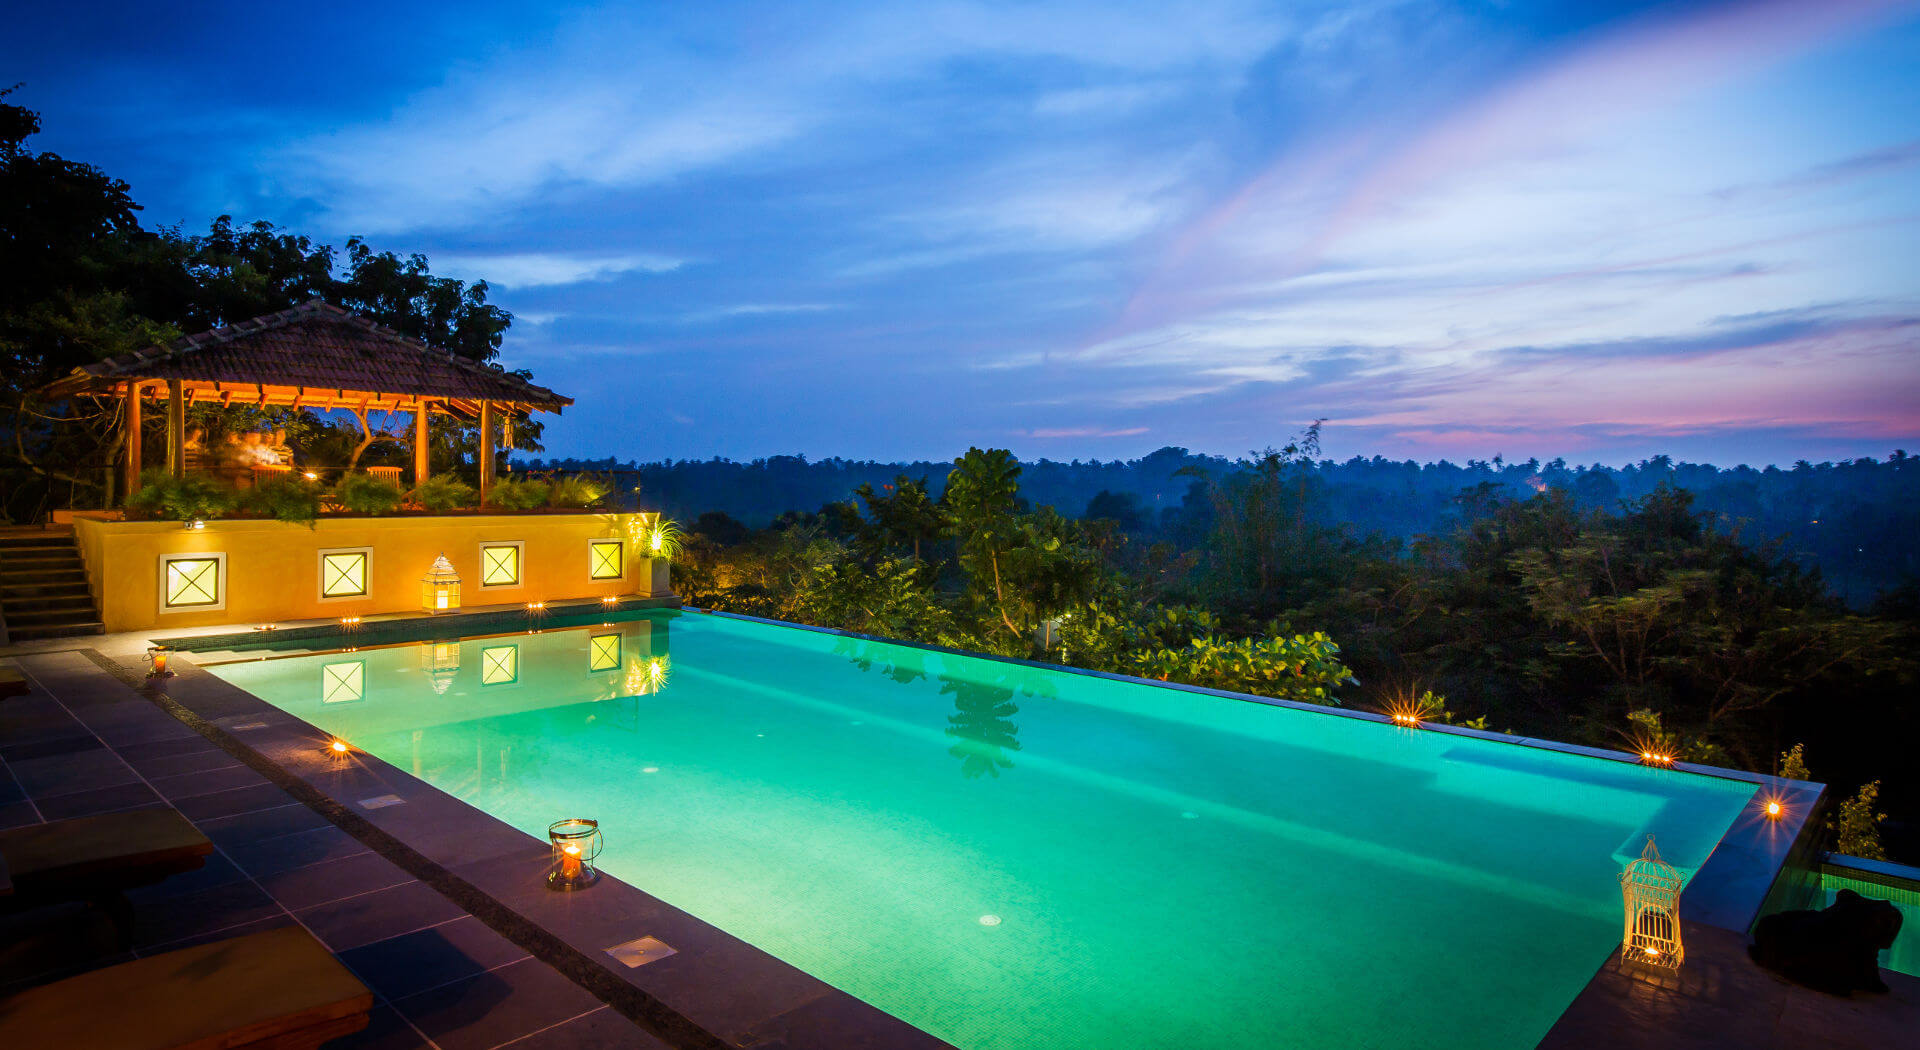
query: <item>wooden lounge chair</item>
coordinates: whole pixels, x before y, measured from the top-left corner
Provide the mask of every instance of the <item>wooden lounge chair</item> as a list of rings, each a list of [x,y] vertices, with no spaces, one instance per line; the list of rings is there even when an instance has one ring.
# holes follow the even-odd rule
[[[366,1027],[372,994],[304,928],[289,926],[143,958],[23,991],[0,1001],[0,1046],[20,1048],[82,1046],[103,1050],[230,1050],[236,1048],[307,1050]]]
[[[0,832],[0,911],[21,911],[67,901],[92,901],[108,913],[124,940],[130,934],[131,912],[123,891],[158,882],[170,876],[202,867],[213,844],[175,809],[152,809],[121,812],[29,825]]]
[[[14,661],[0,661],[0,699],[23,695],[31,690],[24,674]]]

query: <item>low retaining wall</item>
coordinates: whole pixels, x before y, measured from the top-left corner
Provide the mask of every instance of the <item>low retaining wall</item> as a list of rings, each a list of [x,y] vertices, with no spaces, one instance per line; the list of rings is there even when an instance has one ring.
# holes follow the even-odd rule
[[[194,530],[177,522],[74,519],[75,536],[107,632],[413,612],[423,607],[421,579],[442,553],[460,576],[462,605],[514,604],[623,596],[662,597],[670,594],[666,561],[641,556],[644,533],[656,518],[651,512],[321,518],[313,527],[270,520],[213,520]],[[169,606],[165,598],[168,560],[194,556],[216,562],[209,585],[192,593],[195,602]],[[322,594],[322,555],[329,552],[365,553],[363,593],[333,598]],[[482,583],[481,547],[518,545],[517,579],[509,585],[489,587]],[[600,578],[595,578],[593,542],[620,541],[620,548],[601,546]],[[607,576],[609,555],[617,553],[618,576]]]

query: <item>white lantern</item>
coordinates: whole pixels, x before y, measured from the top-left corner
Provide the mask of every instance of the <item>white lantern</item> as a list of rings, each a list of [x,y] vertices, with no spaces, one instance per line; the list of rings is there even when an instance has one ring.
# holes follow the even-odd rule
[[[423,590],[423,608],[430,613],[448,612],[460,608],[460,577],[442,553],[432,565],[428,574],[422,578]]]
[[[1625,913],[1622,960],[1674,970],[1678,969],[1684,958],[1679,915],[1679,899],[1684,882],[1678,870],[1662,860],[1650,834],[1640,859],[1629,863],[1620,877]]]

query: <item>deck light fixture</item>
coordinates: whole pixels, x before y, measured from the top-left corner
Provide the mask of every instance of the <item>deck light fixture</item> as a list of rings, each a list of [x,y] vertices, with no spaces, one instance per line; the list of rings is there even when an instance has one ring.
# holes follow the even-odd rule
[[[326,747],[328,753],[336,757],[344,757],[352,751],[351,746],[343,740],[336,738],[329,741]]]
[[[1640,858],[1628,864],[1621,876],[1625,921],[1621,959],[1633,959],[1643,964],[1677,970],[1684,960],[1678,902],[1683,880],[1677,869],[1662,860],[1650,834]]]
[[[1765,801],[1764,811],[1768,819],[1779,820],[1784,814],[1784,808],[1780,800],[1776,798],[1770,798]]]
[[[436,614],[458,609],[460,605],[460,592],[461,578],[442,553],[433,564],[427,575],[422,578],[423,592],[423,607],[430,613]]]
[[[554,856],[553,866],[547,876],[548,888],[557,891],[570,891],[589,887],[598,880],[599,874],[592,863],[600,854],[603,841],[597,820],[576,818],[554,822],[549,827],[549,837]]]
[[[196,517],[187,520],[183,523],[183,527],[187,530],[192,531],[201,531],[205,529],[205,521],[200,518]]]

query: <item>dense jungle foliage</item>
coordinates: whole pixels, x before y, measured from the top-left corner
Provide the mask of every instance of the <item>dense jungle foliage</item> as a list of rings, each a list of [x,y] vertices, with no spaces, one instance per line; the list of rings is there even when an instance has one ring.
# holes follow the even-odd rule
[[[1340,523],[1317,461],[1317,429],[1291,445],[1216,468],[1180,467],[1183,502],[1175,515],[1141,515],[1135,501],[1099,494],[1075,517],[1027,499],[1023,466],[1004,450],[969,450],[936,479],[901,474],[810,512],[788,512],[755,530],[718,511],[696,517],[674,569],[676,590],[693,605],[1286,698],[1384,711],[1418,711],[1423,718],[1778,773],[1784,752],[1797,746],[1806,768],[1844,796],[1878,781],[1879,804],[1900,819],[1917,809],[1909,748],[1920,730],[1914,695],[1915,588],[1889,590],[1868,614],[1848,609],[1820,575],[1698,507],[1691,492],[1669,482],[1608,507],[1587,506],[1571,489],[1553,486],[1520,497],[1485,483],[1455,492],[1441,529],[1403,540]],[[1911,851],[1904,821],[1891,821],[1886,841],[1896,851]]]

